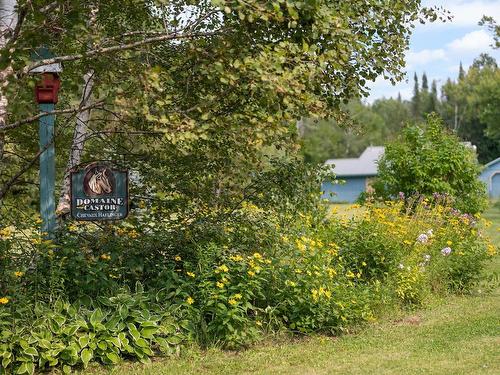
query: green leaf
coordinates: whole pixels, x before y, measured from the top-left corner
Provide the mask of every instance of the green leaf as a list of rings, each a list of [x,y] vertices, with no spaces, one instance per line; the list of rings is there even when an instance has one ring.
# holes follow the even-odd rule
[[[85,349],[81,351],[81,359],[83,363],[85,368],[89,365],[88,364],[92,358],[93,356],[93,350],[88,348]]]
[[[149,343],[144,339],[142,338],[140,338],[136,340],[136,344],[142,348],[146,348],[149,347]]]
[[[178,336],[171,336],[165,339],[172,345],[177,345],[181,343],[182,342],[182,338]]]
[[[108,352],[107,354],[106,352],[106,356],[113,364],[117,364],[120,360],[120,358],[116,353],[112,352]]]
[[[129,310],[127,306],[123,305],[119,307],[119,314],[122,319],[126,319],[127,318],[129,314]]]
[[[16,374],[23,374],[28,373],[27,364],[27,362],[23,362],[25,363],[22,363],[19,367],[16,372]]]
[[[121,346],[121,342],[119,338],[117,337],[109,337],[108,339],[107,337],[107,342],[112,343],[115,347],[120,348]]]
[[[38,352],[34,347],[30,347],[23,350],[23,353],[32,357],[38,356]]]
[[[89,343],[90,340],[88,336],[86,335],[79,338],[78,342],[81,348],[85,348]]]
[[[4,357],[2,360],[2,366],[3,368],[7,368],[7,367],[12,361],[12,360],[9,356],[9,358]]]
[[[38,346],[44,349],[48,349],[52,346],[51,345],[50,341],[49,341],[45,339],[40,339],[38,342]]]
[[[135,292],[139,294],[145,293],[144,292],[144,288],[142,284],[138,280],[135,285]]]
[[[90,318],[90,322],[94,329],[99,322],[100,324],[103,318],[103,314],[100,308],[97,308],[92,314]]]
[[[137,329],[134,324],[130,323],[127,324],[127,325],[129,332],[136,342],[140,337],[140,334],[138,330]]]
[[[157,327],[144,327],[140,332],[142,336],[149,339],[153,337],[156,332],[158,332],[159,328]]]
[[[102,350],[106,350],[108,347],[107,342],[103,340],[99,342],[98,342],[97,346]]]

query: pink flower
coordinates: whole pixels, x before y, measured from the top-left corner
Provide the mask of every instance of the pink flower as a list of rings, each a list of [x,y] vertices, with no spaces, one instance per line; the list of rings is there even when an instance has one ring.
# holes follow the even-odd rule
[[[441,254],[444,256],[447,256],[451,254],[452,250],[450,247],[446,247],[441,250]]]

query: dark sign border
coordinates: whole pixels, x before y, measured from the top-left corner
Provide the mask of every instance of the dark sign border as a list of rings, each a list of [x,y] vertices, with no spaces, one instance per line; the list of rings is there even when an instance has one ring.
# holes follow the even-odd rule
[[[123,220],[127,219],[130,213],[130,203],[129,180],[129,169],[124,169],[118,168],[114,166],[110,163],[105,161],[94,161],[84,166],[81,164],[74,167],[70,170],[70,215],[73,220],[80,221],[92,222],[96,221],[103,222],[111,222],[116,221]],[[73,200],[73,174],[75,174],[82,170],[89,170],[95,166],[99,165],[106,166],[107,168],[126,174],[126,192],[127,196],[126,213],[124,217],[119,219],[111,220],[105,220],[85,219],[77,218],[73,216],[73,210],[72,206]]]

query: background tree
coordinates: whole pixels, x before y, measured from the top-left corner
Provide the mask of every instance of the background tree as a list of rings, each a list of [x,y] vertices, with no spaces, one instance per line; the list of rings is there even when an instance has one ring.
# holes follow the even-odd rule
[[[356,157],[360,155],[368,145],[381,145],[390,135],[390,128],[386,126],[384,118],[370,107],[364,104],[360,101],[353,100],[344,108],[350,115],[351,122],[347,125],[334,120],[322,120],[318,121],[310,120],[306,120],[305,131],[301,141],[302,151],[306,162],[316,164],[321,163],[330,158],[339,158]]]
[[[420,119],[421,115],[422,105],[421,106],[422,101],[421,99],[420,90],[417,73],[415,71],[414,76],[414,84],[413,95],[411,103],[412,113],[414,120],[416,120]]]
[[[499,97],[498,90],[500,86],[498,77],[499,71],[495,59],[483,53],[475,60],[467,73],[462,69],[455,81],[449,77],[441,88],[441,96],[438,97],[437,81],[433,80],[430,91],[416,84],[414,89],[415,94],[409,102],[401,99],[378,99],[372,105],[360,102],[357,106],[347,106],[346,110],[358,119],[356,127],[348,127],[344,134],[336,121],[321,121],[318,129],[311,129],[304,134],[303,149],[308,161],[322,162],[330,158],[354,157],[359,155],[363,148],[371,144],[381,145],[397,136],[405,123],[415,122],[415,104],[420,103],[420,110],[416,117],[423,118],[434,112],[440,115],[448,128],[454,132],[465,142],[470,142],[476,147],[480,163],[486,163],[500,156],[500,142],[497,137],[500,130]],[[374,130],[371,120],[376,118],[382,121],[377,126],[378,130]],[[356,113],[364,113],[364,116],[355,115],[352,111],[356,108]],[[331,129],[335,129],[332,136],[328,133]],[[328,139],[335,139],[334,143],[328,143]],[[423,75],[422,82],[428,79]],[[414,80],[418,83],[418,75]],[[360,145],[353,148],[353,144]]]
[[[435,193],[450,195],[455,201],[454,206],[464,212],[475,213],[484,210],[487,206],[487,198],[485,185],[478,180],[480,169],[475,152],[469,147],[462,144],[457,136],[446,130],[442,121],[435,115],[431,115],[425,124],[407,126],[396,141],[388,143],[384,154],[379,163],[379,174],[374,186],[377,195],[386,198],[397,197],[401,191],[407,197],[417,193],[432,198]]]
[[[489,56],[483,54],[475,60],[471,67],[461,80],[456,82],[449,80],[442,88],[442,95],[441,113],[447,126],[455,131],[458,136],[465,141],[469,141],[477,147],[479,162],[486,163],[500,156],[500,140],[498,136],[500,125],[500,113],[498,109],[500,101],[499,91],[500,81],[500,73],[496,61]]]

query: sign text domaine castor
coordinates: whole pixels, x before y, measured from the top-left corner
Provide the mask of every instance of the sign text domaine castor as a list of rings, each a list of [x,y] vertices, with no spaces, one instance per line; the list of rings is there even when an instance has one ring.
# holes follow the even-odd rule
[[[114,168],[105,163],[94,162],[88,165],[75,171],[71,172],[71,215],[75,220],[92,221],[120,220],[127,217],[129,210],[128,177],[128,171]]]

